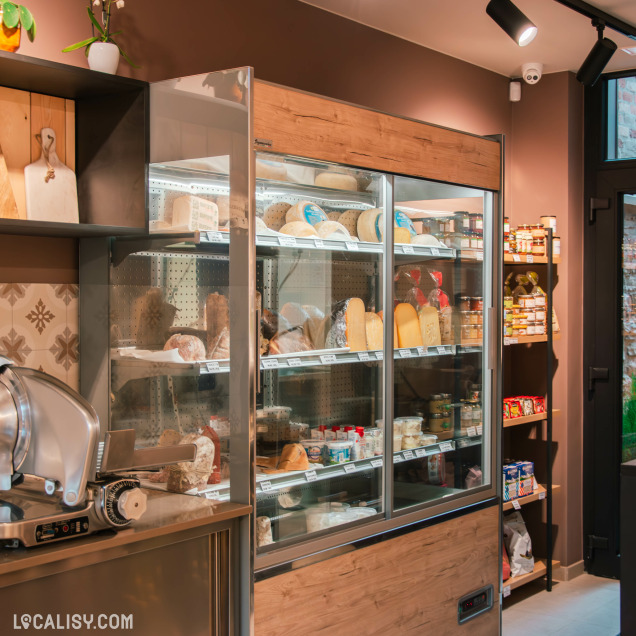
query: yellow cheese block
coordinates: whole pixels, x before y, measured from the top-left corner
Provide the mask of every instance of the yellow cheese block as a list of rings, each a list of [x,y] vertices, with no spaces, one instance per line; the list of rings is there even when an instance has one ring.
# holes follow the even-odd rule
[[[348,347],[352,352],[363,351],[367,350],[365,319],[365,309],[364,302],[359,298],[350,298],[336,304],[332,311],[332,325],[325,344],[326,349]]]
[[[424,346],[436,346],[442,343],[439,323],[438,312],[436,307],[426,306],[421,308],[418,312],[420,330]]]
[[[402,243],[411,244],[411,235],[408,229],[398,227],[394,227],[394,243]]]
[[[372,351],[377,350],[383,350],[383,321],[376,313],[370,312],[366,312],[365,315],[366,339],[367,345],[367,349]]]
[[[407,303],[399,303],[395,309],[395,322],[397,327],[399,348],[406,348],[423,346],[423,341],[418,318],[417,313],[414,307]]]
[[[398,337],[397,326],[395,321],[394,319],[393,332],[393,344],[394,348],[398,348]],[[383,315],[383,311],[378,311],[378,315],[382,321],[384,320]]]

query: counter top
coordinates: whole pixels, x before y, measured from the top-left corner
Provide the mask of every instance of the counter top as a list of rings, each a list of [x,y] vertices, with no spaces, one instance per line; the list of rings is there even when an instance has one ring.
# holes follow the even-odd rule
[[[106,530],[97,534],[32,548],[0,548],[0,587],[13,583],[14,575],[26,570],[50,567],[59,570],[60,561],[68,564],[61,569],[80,567],[84,564],[135,552],[135,545],[143,542],[170,543],[181,539],[177,535],[200,535],[214,532],[214,526],[251,513],[251,506],[241,504],[216,502],[198,497],[143,489],[148,497],[148,508],[143,517],[128,528],[117,531]],[[21,575],[20,580],[34,577]],[[105,556],[99,557],[100,552]]]

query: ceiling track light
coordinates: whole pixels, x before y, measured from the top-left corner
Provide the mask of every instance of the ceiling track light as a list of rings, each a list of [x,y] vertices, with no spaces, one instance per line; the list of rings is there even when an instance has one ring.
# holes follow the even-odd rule
[[[594,86],[600,77],[614,53],[617,49],[617,45],[611,40],[603,36],[603,32],[605,27],[605,22],[596,18],[592,20],[592,25],[596,27],[598,38],[588,55],[581,66],[576,76],[577,80],[585,86]]]
[[[537,33],[537,27],[509,0],[490,0],[486,8],[487,14],[520,46],[526,46],[534,39]]]

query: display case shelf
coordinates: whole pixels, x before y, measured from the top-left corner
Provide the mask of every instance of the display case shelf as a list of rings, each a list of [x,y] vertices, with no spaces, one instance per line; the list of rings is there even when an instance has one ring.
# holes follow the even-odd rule
[[[516,501],[521,506],[540,500],[542,500],[546,498],[547,491],[544,485],[539,485],[532,494],[509,501],[503,503],[503,511],[505,512],[515,508],[514,501]],[[553,493],[560,490],[560,485],[552,485],[552,491]]]
[[[540,413],[531,415],[514,418],[503,418],[503,426],[504,428],[516,426],[534,422],[543,421],[547,418],[547,413]],[[553,417],[560,414],[560,409],[553,409],[552,413]]]
[[[507,264],[548,264],[548,257],[546,256],[511,254],[506,253],[504,256],[504,263]],[[553,256],[552,263],[556,264],[560,263],[560,256]]]
[[[508,337],[504,337],[504,346],[514,345],[519,344],[529,344],[547,342],[548,340],[548,335],[539,335],[537,336],[530,336]],[[561,338],[560,332],[555,332],[553,335],[553,340],[560,340]]]
[[[506,596],[506,591],[510,591],[520,587],[530,582],[541,578],[547,574],[547,565],[545,560],[535,558],[534,570],[530,573],[514,577],[511,578],[504,582],[504,596]],[[553,559],[552,564],[553,569],[560,567],[560,562]]]

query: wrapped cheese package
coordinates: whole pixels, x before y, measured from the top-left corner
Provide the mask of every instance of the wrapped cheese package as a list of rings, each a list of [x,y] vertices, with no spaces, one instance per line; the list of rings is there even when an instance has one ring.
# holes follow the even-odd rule
[[[212,201],[191,195],[185,195],[174,199],[172,211],[172,229],[182,229],[188,231],[194,231],[198,230],[209,231],[217,231],[219,226],[219,210],[217,204]]]
[[[366,330],[365,309],[364,302],[359,298],[350,298],[336,304],[333,309],[332,314],[332,325],[326,340],[325,346],[327,349],[348,347],[352,351],[367,351],[366,336]]]

